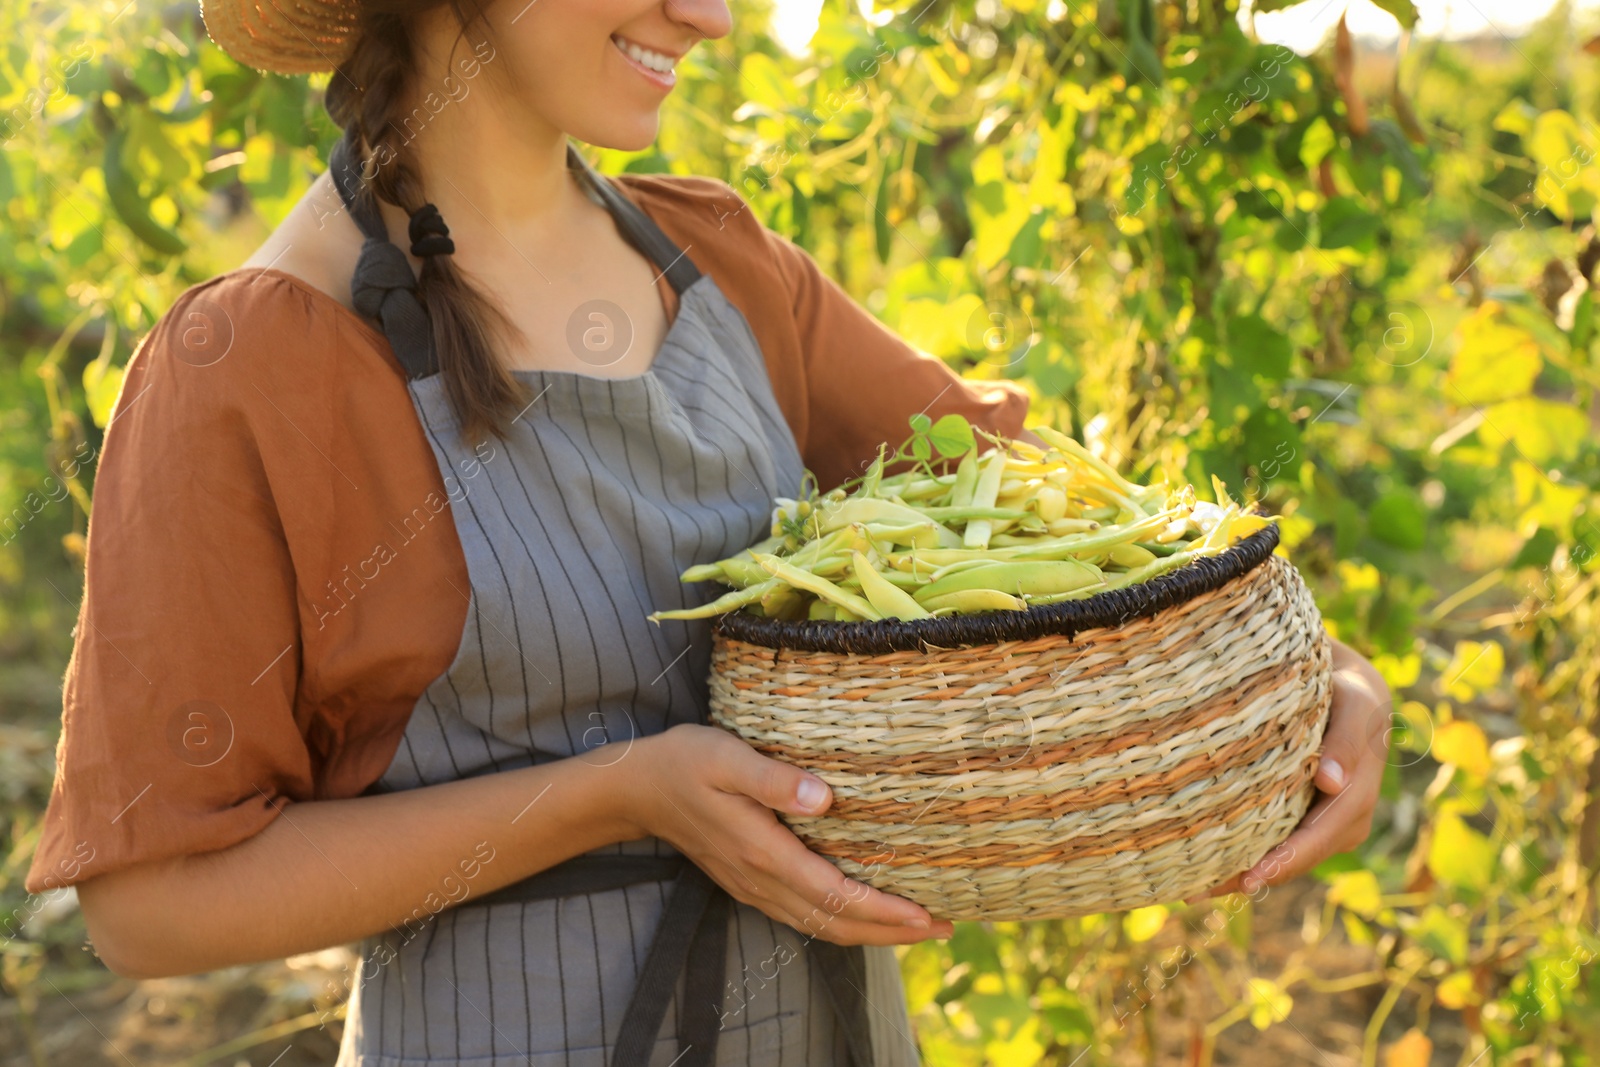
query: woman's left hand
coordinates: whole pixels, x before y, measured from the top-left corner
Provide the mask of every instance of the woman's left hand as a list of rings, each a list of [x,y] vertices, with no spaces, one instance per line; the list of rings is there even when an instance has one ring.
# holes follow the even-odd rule
[[[1371,663],[1345,644],[1333,639],[1332,705],[1314,781],[1320,792],[1293,833],[1250,868],[1206,892],[1185,899],[1189,903],[1237,891],[1254,894],[1261,885],[1273,886],[1298,876],[1330,856],[1356,847],[1368,837],[1387,759],[1392,701],[1386,682]]]

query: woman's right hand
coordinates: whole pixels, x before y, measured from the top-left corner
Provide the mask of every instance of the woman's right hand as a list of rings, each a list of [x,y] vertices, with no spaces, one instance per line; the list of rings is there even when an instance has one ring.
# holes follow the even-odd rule
[[[657,836],[677,848],[736,899],[808,935],[841,945],[889,945],[951,936],[950,922],[935,919],[921,906],[850,879],[827,860],[808,849],[774,814],[775,810],[804,816],[825,812],[832,799],[831,789],[818,776],[762,754],[733,734],[716,727],[684,723],[635,742],[636,774],[628,776],[627,818],[642,836]]]

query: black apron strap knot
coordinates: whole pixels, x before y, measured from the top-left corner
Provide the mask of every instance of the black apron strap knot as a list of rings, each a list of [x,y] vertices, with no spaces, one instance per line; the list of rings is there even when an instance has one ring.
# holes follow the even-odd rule
[[[351,280],[351,302],[361,314],[378,321],[395,354],[410,379],[426,377],[438,371],[430,318],[416,291],[417,279],[403,250],[389,239],[386,226],[371,194],[363,195],[361,180],[354,165],[355,137],[353,130],[337,141],[330,154],[329,170],[344,205],[366,238]]]
[[[363,245],[351,283],[352,303],[364,315],[379,320],[395,354],[411,378],[421,378],[433,373],[433,345],[431,321],[416,292],[417,280],[403,251],[390,241],[369,238]]]

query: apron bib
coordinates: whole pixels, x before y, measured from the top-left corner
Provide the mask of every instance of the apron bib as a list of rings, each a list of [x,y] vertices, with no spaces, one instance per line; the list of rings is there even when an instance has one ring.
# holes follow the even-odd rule
[[[467,564],[469,606],[455,659],[418,699],[392,763],[370,792],[403,790],[575,756],[597,763],[624,762],[632,739],[707,719],[710,621],[649,622],[649,611],[703,604],[718,594],[712,583],[680,583],[683,569],[734,554],[767,535],[774,496],[796,496],[805,469],[748,323],[717,286],[644,214],[569,148],[569,161],[589,195],[611,212],[623,237],[660,267],[679,295],[679,309],[649,370],[614,380],[572,372],[515,370],[532,398],[503,439],[489,436],[474,449],[464,440],[435,366],[425,313],[410,292],[415,277],[369,201],[355,196],[347,138],[329,161],[341,194],[368,239],[353,287],[359,307],[375,308],[407,373],[413,406],[452,494],[451,513]],[[464,877],[444,890],[463,902],[364,942],[337,1067],[511,1067],[780,1064],[891,1067],[918,1062],[892,948],[846,948],[815,940],[731,898],[667,842],[650,838],[600,848],[488,895],[475,893]],[[468,845],[464,871],[493,861],[493,844]],[[519,818],[540,816],[536,801]]]

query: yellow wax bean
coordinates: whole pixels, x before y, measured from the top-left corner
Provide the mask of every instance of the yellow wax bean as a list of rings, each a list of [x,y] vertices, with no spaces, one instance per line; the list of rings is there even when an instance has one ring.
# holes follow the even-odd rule
[[[1033,495],[1035,511],[1039,518],[1047,524],[1062,520],[1066,515],[1067,501],[1065,492],[1059,487],[1047,482],[1036,488]]]
[[[728,582],[739,588],[745,587],[765,581],[770,577],[765,570],[748,558],[732,557],[721,562],[720,569]]]
[[[942,546],[955,547],[961,543],[960,538],[951,530],[930,519],[920,511],[906,504],[884,499],[852,499],[822,509],[821,529],[825,533],[856,523],[879,523],[903,526],[932,523]]]
[[[1103,583],[1104,577],[1098,568],[1077,560],[1052,560],[1048,561],[1006,561],[962,569],[930,583],[914,595],[925,607],[929,599],[945,593],[967,589],[997,589],[1018,595],[1026,593],[1057,593]]]
[[[998,561],[986,553],[984,556],[958,560],[938,568],[928,578],[929,583],[940,581],[949,575],[975,567],[988,566]]]
[[[754,554],[757,561],[776,577],[800,589],[804,589],[845,608],[865,618],[877,619],[882,617],[871,604],[859,596],[841,590],[833,583],[827,579],[793,566],[770,554]]]
[[[1004,520],[1016,520],[1024,517],[1027,513],[1020,508],[964,506],[925,506],[917,509],[930,519],[938,521],[971,521],[977,519]]]
[[[1036,431],[1040,437],[1052,445],[1081,460],[1093,468],[1112,485],[1125,494],[1136,492],[1141,488],[1128,480],[1113,467],[1076,440],[1050,427],[1041,427]]]
[[[1121,567],[1132,569],[1144,566],[1154,561],[1157,557],[1150,551],[1135,544],[1125,543],[1111,547],[1108,554],[1110,561]]]
[[[709,617],[739,608],[758,601],[767,593],[780,587],[782,583],[777,579],[770,579],[766,582],[731,591],[699,607],[653,612],[645,617],[656,623],[663,619],[693,619]]]
[[[954,591],[925,601],[924,605],[933,615],[962,614],[999,610],[1024,610],[1028,605],[1023,599],[995,589],[970,589]]]
[[[700,564],[689,567],[680,576],[680,581],[686,583],[713,580],[719,580],[725,578],[725,572],[721,562],[705,564]]]
[[[931,521],[916,523],[898,524],[882,523],[867,523],[863,525],[871,538],[908,546],[934,548],[939,546],[943,539],[935,523]]]
[[[1002,449],[996,448],[989,453],[979,475],[971,504],[980,507],[991,507],[995,504],[1007,457]],[[967,524],[960,543],[967,548],[986,548],[991,532],[990,520],[978,519]]]
[[[949,506],[967,506],[971,504],[979,473],[976,449],[969,449],[958,463],[950,491]]]
[[[913,597],[877,572],[863,554],[857,552],[852,555],[853,572],[865,596],[872,606],[884,616],[900,619],[907,619],[927,617],[928,613]]]
[[[1074,518],[1059,518],[1047,524],[1048,532],[1053,536],[1061,536],[1074,533],[1090,532],[1099,529],[1101,524],[1095,520]]]
[[[800,612],[804,595],[792,587],[780,583],[776,588],[761,598],[758,602],[761,611],[766,617],[777,618],[797,616]]]

